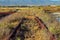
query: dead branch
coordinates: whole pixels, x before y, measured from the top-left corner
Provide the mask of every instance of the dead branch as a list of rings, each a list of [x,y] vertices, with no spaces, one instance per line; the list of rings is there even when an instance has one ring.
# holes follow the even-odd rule
[[[19,10],[13,10],[15,11],[4,12],[0,12],[0,20],[1,18],[14,13],[18,11]]]
[[[0,15],[6,15],[14,13],[18,11],[18,9],[15,9],[17,10],[6,12],[0,12]]]

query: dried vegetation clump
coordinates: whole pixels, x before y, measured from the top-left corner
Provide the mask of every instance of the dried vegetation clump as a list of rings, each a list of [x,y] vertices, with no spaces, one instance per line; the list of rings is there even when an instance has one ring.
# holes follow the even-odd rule
[[[28,7],[26,8],[19,8],[19,10],[12,14],[6,16],[1,19],[0,20],[0,39],[2,39],[8,35],[9,35],[12,30],[18,25],[20,20],[25,17],[32,18],[34,18],[31,16],[35,16],[42,20],[47,27],[48,29],[51,33],[52,34],[54,34],[56,36],[57,40],[60,40],[60,35],[59,37],[60,33],[60,24],[52,14],[52,13],[57,11],[58,9],[58,12],[60,7],[56,7],[56,10],[53,10],[51,9],[54,8],[55,9],[55,7],[30,7],[31,8]],[[26,19],[28,20],[24,20],[23,24],[21,24],[21,29],[27,30],[24,28],[26,28],[30,31],[26,31],[24,34],[25,39],[23,40],[50,40],[50,36],[51,36],[49,33],[49,31],[48,33],[46,28],[44,29],[40,29],[38,23],[37,24],[36,20],[32,19],[33,20],[30,19]],[[16,35],[16,40],[18,40],[22,38],[18,35],[17,37]],[[3,10],[6,10],[4,11],[11,10],[10,8],[8,9],[9,8]],[[17,34],[19,34],[19,33],[20,31],[21,30],[17,30],[19,31]],[[14,12],[15,8],[14,8],[12,9]],[[27,17],[30,16],[32,17]],[[18,9],[18,8],[17,7],[17,9]],[[48,9],[45,9],[46,8]],[[1,11],[2,11],[2,10],[1,9]],[[8,30],[8,31],[7,32],[7,30]]]

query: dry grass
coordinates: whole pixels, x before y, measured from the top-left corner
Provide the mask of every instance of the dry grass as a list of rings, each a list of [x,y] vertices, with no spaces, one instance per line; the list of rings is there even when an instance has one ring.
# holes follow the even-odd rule
[[[18,6],[17,8],[14,7],[14,8],[9,8],[9,7],[3,8],[2,7],[0,9],[1,12],[6,12],[11,10],[16,10],[16,9],[19,9],[15,14],[11,14],[11,15],[5,17],[0,20],[0,28],[1,30],[0,30],[0,34],[2,36],[6,28],[8,28],[8,30],[10,30],[9,27],[12,27],[18,24],[17,23],[19,23],[19,21],[23,17],[29,16],[32,15],[32,16],[36,16],[43,20],[43,22],[46,24],[49,30],[52,34],[57,34],[60,33],[60,23],[58,21],[55,20],[55,17],[53,15],[51,15],[53,12],[57,12],[57,11],[60,12],[60,7],[31,7],[29,8],[29,7],[25,7],[25,8],[23,7],[23,8],[19,8]],[[48,10],[51,11],[52,13],[45,13],[45,10]],[[37,35],[38,35],[38,32],[42,34],[42,32],[37,31]],[[14,21],[15,20],[16,22],[14,22],[13,23],[11,21]],[[7,34],[9,31],[8,32],[6,31]],[[60,40],[60,38],[58,40]],[[44,40],[43,38],[42,40]],[[52,9],[52,8],[54,8]],[[55,9],[53,10],[53,9]],[[34,29],[32,28],[32,29]],[[2,30],[4,30],[2,31]],[[44,36],[44,34],[43,35]],[[32,40],[30,39],[30,40]],[[44,32],[43,33],[44,33]]]

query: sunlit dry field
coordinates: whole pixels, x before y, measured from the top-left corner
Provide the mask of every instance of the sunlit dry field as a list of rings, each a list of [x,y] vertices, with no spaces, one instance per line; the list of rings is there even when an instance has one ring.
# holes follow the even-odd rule
[[[27,20],[24,21],[21,25],[20,27],[22,27],[22,29],[26,30],[25,28],[28,28],[29,32],[28,31],[24,32],[25,34],[24,34],[24,38],[20,37],[20,35],[18,36],[17,35],[19,34],[20,31],[18,30],[18,32],[16,34],[18,34],[14,36],[14,38],[12,38],[12,40],[22,40],[23,39],[23,40],[60,40],[60,21],[58,20],[57,17],[60,17],[60,14],[57,14],[60,13],[60,6],[31,6],[31,7],[0,7],[0,14],[1,16],[0,16],[1,18],[0,18],[0,38],[1,40],[7,40],[6,38],[10,38],[8,37],[13,32],[12,30],[14,30],[14,28],[16,28],[17,25],[19,24],[20,20],[22,20],[22,18],[26,18]],[[46,26],[47,27],[47,29],[46,28],[42,29],[41,28],[39,29],[39,25],[37,23],[34,18],[38,17],[39,19],[41,19]],[[53,35],[53,38],[51,38],[51,35]],[[43,26],[40,25],[43,28]],[[31,20],[30,18],[32,18]],[[27,27],[26,25],[28,25]],[[49,31],[48,33],[47,31]],[[5,13],[7,13],[5,14]],[[7,14],[9,14],[7,15]],[[22,32],[23,33],[23,31]],[[11,13],[10,12],[11,12]],[[13,12],[13,13],[12,12]],[[4,15],[3,14],[4,14]],[[28,19],[27,18],[28,18]],[[47,30],[48,29],[48,30]],[[11,33],[10,32],[11,32]],[[14,39],[15,38],[15,39]]]

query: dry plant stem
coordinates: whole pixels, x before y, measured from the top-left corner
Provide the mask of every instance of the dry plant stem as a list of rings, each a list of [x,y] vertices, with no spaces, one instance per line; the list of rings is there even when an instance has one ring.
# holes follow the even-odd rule
[[[50,40],[56,40],[55,35],[54,35],[51,33],[50,32],[46,26],[43,22],[42,20],[37,17],[35,19],[39,25],[41,29],[47,29],[47,33],[48,31],[50,35]]]

